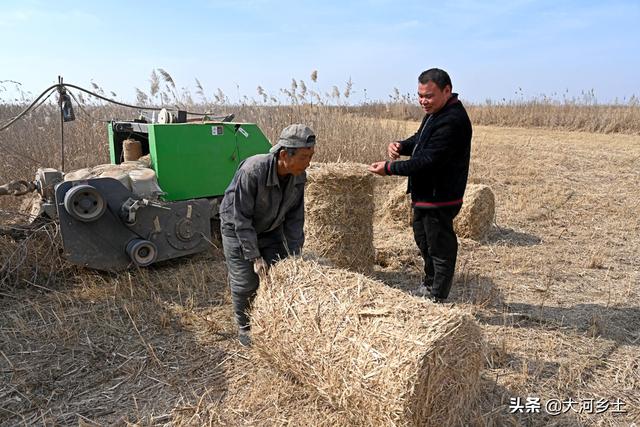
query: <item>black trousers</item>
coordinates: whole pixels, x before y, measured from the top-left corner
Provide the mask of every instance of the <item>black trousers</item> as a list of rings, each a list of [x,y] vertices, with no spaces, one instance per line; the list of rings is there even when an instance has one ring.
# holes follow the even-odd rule
[[[453,226],[453,220],[460,210],[461,205],[434,208],[413,208],[413,227],[414,237],[424,260],[424,283],[431,288],[431,292],[433,296],[444,299],[448,297],[454,276],[458,245],[456,236]]]

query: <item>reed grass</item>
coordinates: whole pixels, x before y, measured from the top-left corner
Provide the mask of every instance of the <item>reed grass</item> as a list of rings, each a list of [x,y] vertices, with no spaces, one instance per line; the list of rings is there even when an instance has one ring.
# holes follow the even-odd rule
[[[255,95],[238,95],[238,100],[232,101],[220,88],[210,92],[195,78],[195,95],[187,88],[180,88],[167,70],[159,68],[151,72],[148,90],[136,88],[137,104],[145,106],[159,106],[218,114],[235,113],[237,121],[256,122],[271,140],[275,140],[281,129],[294,122],[302,122],[312,127],[319,137],[317,160],[322,162],[349,161],[368,163],[383,157],[385,142],[408,136],[406,129],[388,122],[373,122],[369,119],[420,120],[423,114],[413,95],[394,90],[385,101],[368,100],[364,89],[365,101],[353,102],[354,82],[349,78],[341,88],[334,84],[327,93],[318,89],[318,70],[312,71],[309,83],[293,78],[289,87],[270,93],[258,84]],[[528,99],[520,92],[518,100],[487,101],[481,104],[465,103],[474,125],[556,129],[603,133],[640,134],[640,102],[636,96],[610,105],[599,105],[592,90],[577,98],[539,96]],[[17,178],[28,179],[38,167],[58,167],[61,163],[59,112],[53,96],[49,101],[7,130],[0,132],[0,182]],[[65,166],[69,170],[108,162],[106,122],[115,119],[134,119],[144,112],[117,107],[76,91],[74,98],[78,120],[65,124]],[[0,80],[0,123],[4,123],[17,114],[35,96],[23,90],[19,82]],[[116,94],[91,81],[92,90],[100,94],[117,98]],[[9,97],[11,86],[17,95]]]

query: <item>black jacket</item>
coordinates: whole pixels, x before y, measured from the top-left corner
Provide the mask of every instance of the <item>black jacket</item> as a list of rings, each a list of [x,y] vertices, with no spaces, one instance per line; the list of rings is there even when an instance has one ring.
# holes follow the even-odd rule
[[[411,155],[410,160],[387,162],[385,166],[386,173],[390,175],[400,175],[409,177],[408,190],[411,194],[412,202],[415,207],[437,207],[461,204],[467,182],[469,165],[472,130],[471,122],[463,105],[458,99],[457,94],[453,94],[445,106],[437,113],[426,115],[416,133],[401,143],[400,155]]]

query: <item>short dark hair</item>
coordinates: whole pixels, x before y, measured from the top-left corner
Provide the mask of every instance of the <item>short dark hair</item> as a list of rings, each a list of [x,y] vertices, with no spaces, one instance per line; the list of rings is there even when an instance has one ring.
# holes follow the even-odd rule
[[[436,86],[442,91],[448,84],[452,90],[452,85],[450,77],[447,72],[441,69],[435,68],[431,68],[421,73],[418,78],[419,83],[423,84],[427,84],[429,81],[433,81]]]

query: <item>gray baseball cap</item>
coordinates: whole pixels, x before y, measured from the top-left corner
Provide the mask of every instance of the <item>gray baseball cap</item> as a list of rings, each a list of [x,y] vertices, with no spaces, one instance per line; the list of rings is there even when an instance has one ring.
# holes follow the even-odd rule
[[[309,148],[314,146],[316,137],[311,128],[303,124],[292,124],[283,129],[279,137],[278,142],[269,150],[272,154],[282,147],[289,148]]]

